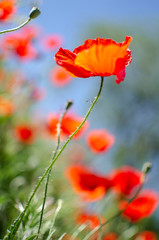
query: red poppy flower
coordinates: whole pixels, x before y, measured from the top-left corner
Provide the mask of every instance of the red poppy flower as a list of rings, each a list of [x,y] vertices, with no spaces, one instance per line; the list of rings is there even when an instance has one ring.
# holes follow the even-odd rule
[[[14,107],[13,103],[9,100],[5,99],[1,97],[0,98],[0,116],[8,116],[12,115],[14,111]]]
[[[10,52],[14,53],[17,56],[21,59],[25,59],[27,60],[32,59],[37,57],[37,52],[33,46],[31,41],[32,41],[33,36],[33,32],[30,31],[32,30],[27,28],[22,30],[21,31],[21,32],[12,33],[12,34],[6,36],[3,41],[2,43],[2,47],[3,47]]]
[[[0,21],[3,21],[9,19],[12,14],[15,13],[16,9],[15,4],[15,0],[1,0],[0,3]]]
[[[59,121],[60,118],[58,114],[52,113],[53,114],[49,114],[47,120],[47,126],[46,124],[47,128],[47,129],[49,132],[53,137],[57,137],[57,125]]]
[[[82,214],[79,214],[76,220],[77,223],[80,224],[88,224],[88,226],[92,229],[93,229],[98,226],[101,224],[99,223],[104,223],[104,221],[105,221],[103,217],[100,217],[100,219],[97,215],[85,213],[80,213]]]
[[[29,144],[33,143],[35,136],[35,132],[34,134],[33,128],[29,127],[31,126],[25,125],[20,125],[16,127],[15,131],[15,135],[17,139],[21,142]]]
[[[51,82],[57,86],[59,87],[63,87],[64,86],[68,83],[69,83],[72,78],[69,74],[64,68],[56,67],[51,71],[50,78],[51,76]]]
[[[110,232],[112,233],[109,233],[103,237],[103,240],[116,240],[117,238],[117,237],[116,233]]]
[[[96,201],[104,197],[105,194],[107,190],[111,187],[109,179],[100,175],[98,175],[94,173],[88,169],[86,167],[77,165],[73,165],[73,166],[68,167],[66,171],[66,174],[71,183],[73,187],[74,191],[82,196],[84,200],[91,201]]]
[[[57,64],[65,68],[72,75],[76,77],[86,78],[93,76],[105,76],[107,77],[112,75],[116,75],[116,83],[120,84],[119,83],[124,80],[125,76],[125,69],[127,65],[129,65],[132,59],[131,52],[128,48],[132,38],[127,36],[124,42],[120,43],[117,43],[111,39],[98,38],[94,40],[89,39],[85,41],[84,45],[78,46],[80,47],[75,48],[73,52],[60,48],[58,52],[56,53],[55,58]]]
[[[53,35],[49,35],[44,38],[43,43],[44,47],[48,50],[54,50],[58,48],[62,45],[63,41],[63,39],[60,35],[54,34]]]
[[[88,133],[87,136],[86,140],[88,145],[94,154],[95,153],[101,153],[105,152],[114,144],[115,138],[113,135],[109,134],[106,130],[102,129],[100,130],[93,130]]]
[[[151,190],[144,190],[127,206],[127,204],[128,202],[124,200],[119,203],[119,207],[122,211],[125,207],[126,209],[122,215],[129,220],[133,222],[135,222],[140,220],[143,218],[151,216],[156,209],[158,205],[159,197],[157,193]]]
[[[117,192],[123,195],[127,195],[131,194],[135,187],[137,187],[141,182],[141,180],[143,173],[136,169],[132,167],[128,166],[122,166],[124,167],[114,170],[112,174],[111,173],[112,184],[112,188]]]
[[[83,118],[78,116],[74,114],[66,114],[61,123],[61,129],[62,131],[66,136],[70,136],[79,126],[82,122],[83,120]],[[84,131],[85,131],[88,126],[88,122],[85,122],[84,126],[75,134],[74,138],[77,138],[81,136]]]
[[[141,233],[136,236],[138,237],[135,237],[135,240],[157,240],[157,236],[154,232],[148,231],[145,231],[141,232]]]

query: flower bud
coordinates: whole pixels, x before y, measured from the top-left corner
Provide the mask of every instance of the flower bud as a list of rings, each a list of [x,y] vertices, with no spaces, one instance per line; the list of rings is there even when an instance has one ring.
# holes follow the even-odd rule
[[[152,167],[152,163],[151,162],[147,162],[145,163],[144,164],[142,170],[143,173],[147,174],[150,170]]]
[[[29,18],[32,19],[37,18],[41,13],[40,9],[36,7],[33,7],[30,12],[29,14]]]
[[[72,106],[73,102],[72,100],[68,100],[66,104],[65,110],[66,109],[67,110]]]

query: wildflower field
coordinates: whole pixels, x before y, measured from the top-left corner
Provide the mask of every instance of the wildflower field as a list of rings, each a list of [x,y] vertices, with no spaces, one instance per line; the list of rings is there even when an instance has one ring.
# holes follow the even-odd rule
[[[158,77],[159,55],[158,39],[159,39],[158,17],[159,5],[158,0],[129,2],[124,0],[119,2],[104,0],[93,2],[89,0],[78,2],[71,0],[54,2],[50,0],[20,0],[0,0],[0,240],[123,240],[159,240],[159,173],[159,81]]]

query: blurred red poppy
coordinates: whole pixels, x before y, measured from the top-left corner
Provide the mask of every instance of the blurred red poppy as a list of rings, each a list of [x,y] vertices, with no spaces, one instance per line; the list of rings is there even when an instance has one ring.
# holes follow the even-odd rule
[[[74,114],[66,114],[63,119],[61,123],[61,129],[63,133],[67,136],[69,136],[79,127],[83,120],[83,118]],[[86,121],[85,123],[79,131],[75,134],[74,138],[79,138],[81,136],[88,126],[88,122]]]
[[[50,78],[52,83],[59,87],[63,87],[64,86],[71,81],[72,77],[69,74],[64,68],[56,67],[55,68],[51,70]]]
[[[135,240],[157,240],[157,236],[154,232],[150,231],[144,231],[140,233],[135,237]]]
[[[16,11],[15,0],[1,0],[0,3],[0,21],[8,20],[11,16]]]
[[[72,165],[66,169],[66,174],[73,187],[74,191],[79,194],[80,194],[83,199],[83,200],[90,201],[96,201],[102,198],[103,198],[107,191],[111,187],[109,179],[100,175],[98,175],[94,173],[85,167],[83,166],[76,165]]]
[[[35,133],[32,127],[31,127],[27,125],[20,125],[16,127],[15,130],[15,135],[18,141],[29,144],[33,143],[33,142],[35,138]]]
[[[76,220],[77,223],[80,224],[85,224],[87,225],[88,223],[88,227],[92,229],[93,229],[98,226],[105,221],[103,217],[98,217],[97,215],[85,213],[80,213],[82,214],[79,214]]]
[[[122,194],[123,195],[127,195],[131,194],[134,189],[141,183],[141,181],[143,174],[142,172],[130,166],[124,166],[120,168],[115,170],[111,173],[112,184],[112,188],[118,193]]]
[[[122,213],[123,217],[124,217],[130,221],[135,222],[140,220],[143,218],[151,216],[156,209],[158,205],[159,199],[159,195],[155,192],[151,190],[143,190],[127,207],[128,202],[125,200],[121,201],[119,204],[119,206],[120,210],[124,210],[126,207],[126,210]]]
[[[35,37],[34,32],[35,34],[34,30],[32,31],[31,32],[31,28],[25,28],[20,31],[21,32],[12,33],[8,35],[5,37],[4,38],[2,42],[2,47],[12,53],[19,57],[21,59],[29,60],[37,57],[37,55],[38,55],[36,50],[33,46],[32,43],[32,39]]]
[[[73,76],[78,77],[85,78],[93,76],[105,76],[107,77],[112,75],[116,75],[116,83],[118,84],[122,81],[124,81],[125,75],[125,70],[126,66],[130,64],[132,59],[131,52],[128,47],[133,38],[127,36],[124,42],[120,43],[117,43],[111,39],[96,38],[95,40],[87,39],[84,44],[76,48],[75,48],[73,52],[60,48],[58,52],[56,53],[55,58],[57,64],[63,67]]]
[[[13,114],[14,110],[14,106],[12,102],[10,100],[6,99],[5,99],[0,96],[0,116],[11,116]]]
[[[112,233],[108,233],[108,234],[104,236],[102,240],[114,240],[118,239],[116,233],[110,232]]]
[[[62,45],[63,41],[63,40],[62,36],[61,36],[57,34],[54,34],[46,36],[43,40],[43,47],[44,45],[45,49],[50,50],[54,50],[58,48]]]
[[[105,152],[111,148],[114,143],[115,139],[115,137],[114,136],[110,134],[104,129],[93,130],[88,133],[87,136],[86,140],[88,145],[93,153],[101,153]]]
[[[52,136],[56,138],[57,136],[57,125],[59,121],[59,117],[60,118],[58,114],[54,113],[52,113],[48,115],[46,126],[48,131],[51,135]]]

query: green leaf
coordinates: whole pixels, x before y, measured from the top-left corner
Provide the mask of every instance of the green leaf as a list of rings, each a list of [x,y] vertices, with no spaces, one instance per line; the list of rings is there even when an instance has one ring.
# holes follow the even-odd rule
[[[37,238],[38,234],[35,234],[31,236],[26,238],[25,240],[33,240],[36,236]]]

